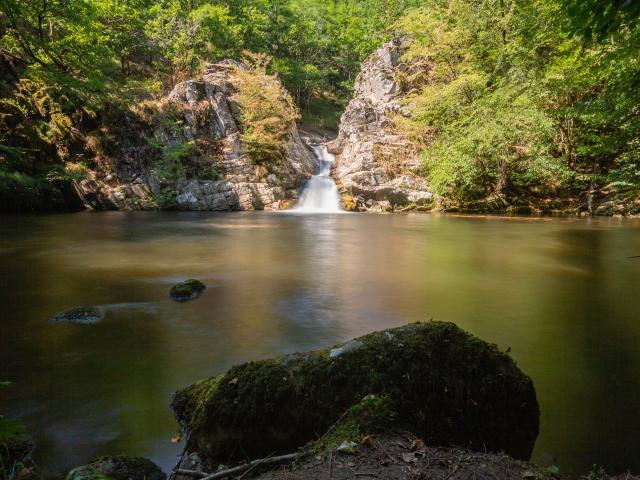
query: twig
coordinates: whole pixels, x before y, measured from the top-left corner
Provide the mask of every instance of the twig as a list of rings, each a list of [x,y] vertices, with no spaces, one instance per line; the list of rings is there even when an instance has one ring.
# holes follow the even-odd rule
[[[238,476],[238,480],[240,480],[250,473],[253,469],[259,465],[258,463],[255,463],[248,469],[239,477]],[[265,461],[273,456],[275,452],[271,452],[266,458],[265,456]]]
[[[200,471],[183,469],[175,469],[173,472],[177,475],[189,476],[197,478],[202,478],[200,477],[208,475]]]
[[[333,468],[333,450],[331,450],[329,458],[329,480],[332,480]]]
[[[228,477],[233,475],[253,468],[259,465],[265,465],[285,462],[287,461],[296,459],[299,455],[297,452],[289,454],[253,460],[245,464],[213,473],[200,472],[191,470],[176,470],[176,473],[183,475],[190,476],[204,480],[214,480]]]
[[[178,469],[186,453],[188,442],[189,437],[187,434],[185,437],[185,445],[180,455],[176,464],[172,470],[167,480],[173,480],[175,477],[176,472]]]
[[[449,470],[442,478],[442,480],[444,480],[448,478],[452,478],[453,476],[457,471],[459,467],[459,464],[455,466],[453,470]]]

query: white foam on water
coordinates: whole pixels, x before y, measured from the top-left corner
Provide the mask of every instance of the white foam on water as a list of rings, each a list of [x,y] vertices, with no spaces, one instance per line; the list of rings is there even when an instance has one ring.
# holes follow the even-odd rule
[[[331,170],[335,157],[327,151],[326,145],[311,146],[319,162],[319,169],[318,173],[310,178],[303,190],[297,205],[290,211],[301,213],[345,213],[340,207],[340,198],[337,186],[331,176]]]

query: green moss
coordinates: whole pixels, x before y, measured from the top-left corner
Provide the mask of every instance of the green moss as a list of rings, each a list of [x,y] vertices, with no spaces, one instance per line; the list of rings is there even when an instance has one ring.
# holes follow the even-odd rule
[[[346,412],[353,407],[350,418],[354,417],[363,398],[368,395],[386,399],[394,406],[393,427],[408,430],[435,445],[455,445],[477,449],[504,450],[517,458],[528,458],[538,431],[538,407],[532,382],[516,366],[512,360],[495,347],[464,332],[452,323],[427,322],[370,334],[348,343],[350,348],[326,349],[244,364],[234,367],[222,376],[196,384],[176,394],[173,406],[177,416],[190,433],[189,450],[198,452],[210,463],[233,460],[244,455],[254,459],[273,452],[289,452],[319,437]]]
[[[343,415],[322,437],[317,440],[310,442],[302,448],[302,453],[314,454],[334,450],[345,441],[359,443],[364,436],[381,432],[392,430],[396,418],[395,405],[388,395],[367,395],[359,402],[349,408]]]

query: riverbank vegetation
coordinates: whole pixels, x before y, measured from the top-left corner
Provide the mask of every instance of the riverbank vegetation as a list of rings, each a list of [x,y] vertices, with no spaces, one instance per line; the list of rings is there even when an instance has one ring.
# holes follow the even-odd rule
[[[518,2],[512,0],[482,1],[451,0],[429,2],[405,15],[398,24],[398,30],[409,34],[415,39],[406,58],[413,65],[405,82],[414,88],[406,101],[414,113],[410,120],[400,119],[398,127],[412,133],[414,141],[423,146],[423,163],[432,188],[439,194],[458,201],[470,201],[492,197],[534,194],[553,196],[562,191],[593,191],[601,188],[637,191],[640,185],[640,69],[637,53],[640,43],[637,4],[543,0]]]
[[[404,81],[411,94],[408,103],[415,109],[412,120],[399,119],[397,126],[423,148],[425,172],[436,193],[466,202],[506,192],[517,195],[525,190],[551,196],[563,190],[637,192],[639,182],[640,85],[638,3],[569,0],[337,0],[329,3],[306,0],[134,0],[120,3],[107,0],[0,0],[0,199],[10,199],[18,210],[58,209],[71,196],[70,185],[82,177],[93,157],[91,140],[108,137],[108,124],[119,124],[132,104],[167,93],[176,83],[201,73],[206,63],[228,57],[238,59],[247,52],[270,57],[269,74],[277,74],[301,110],[303,119],[320,127],[335,128],[362,61],[388,37],[409,33],[415,40],[408,57],[419,65]],[[261,144],[262,154],[273,156],[273,145]]]

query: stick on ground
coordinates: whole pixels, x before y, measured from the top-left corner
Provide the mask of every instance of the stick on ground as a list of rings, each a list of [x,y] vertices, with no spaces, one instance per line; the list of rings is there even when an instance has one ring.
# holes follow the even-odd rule
[[[286,462],[297,458],[299,454],[297,453],[292,453],[290,454],[282,455],[273,457],[269,457],[261,459],[257,459],[242,465],[212,473],[201,472],[190,470],[183,470],[179,469],[174,472],[179,475],[183,475],[198,478],[201,480],[215,480],[228,477],[246,470],[251,469],[260,465],[266,465]]]

